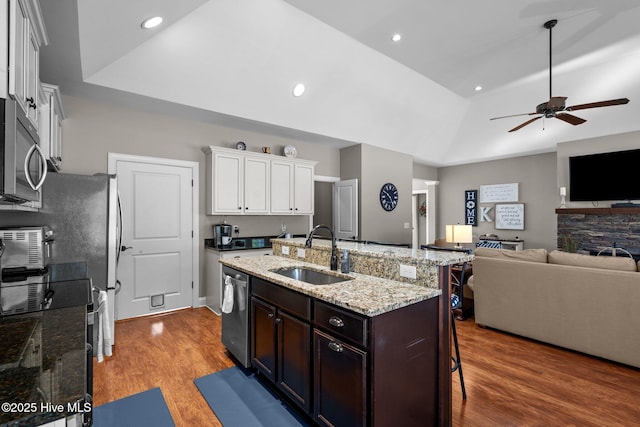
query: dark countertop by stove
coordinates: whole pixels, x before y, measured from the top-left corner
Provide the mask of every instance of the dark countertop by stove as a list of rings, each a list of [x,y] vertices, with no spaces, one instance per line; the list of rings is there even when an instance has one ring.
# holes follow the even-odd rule
[[[22,426],[42,424],[63,417],[65,413],[40,412],[40,403],[47,402],[62,404],[84,398],[86,387],[85,368],[79,369],[86,362],[86,330],[87,308],[92,302],[91,280],[87,277],[86,263],[51,264],[47,275],[42,276],[44,283],[20,285],[4,282],[0,288],[0,299],[19,309],[0,315],[0,402],[27,403],[36,403],[38,411],[21,413],[0,411],[0,425]],[[34,304],[19,304],[25,298],[34,299]],[[59,388],[46,388],[52,384],[54,374]]]
[[[231,251],[239,251],[246,250],[272,248],[271,239],[279,237],[274,235],[270,236],[260,236],[238,237],[233,238],[231,244],[226,247],[219,248],[215,246],[215,239],[204,239],[205,248],[207,248],[222,252]],[[303,234],[295,234],[291,237],[307,237]]]

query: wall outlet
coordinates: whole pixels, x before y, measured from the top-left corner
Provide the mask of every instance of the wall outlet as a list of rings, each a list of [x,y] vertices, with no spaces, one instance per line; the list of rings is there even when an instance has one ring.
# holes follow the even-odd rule
[[[282,245],[281,250],[282,255],[289,255],[290,251],[289,252],[289,247],[287,246],[283,246]]]
[[[399,264],[400,276],[403,277],[411,279],[416,279],[416,267],[402,264]]]
[[[305,258],[306,253],[305,249],[301,248],[298,248],[297,251],[297,257],[300,258]]]
[[[404,229],[410,229],[410,224],[409,222],[405,222],[404,225]]]
[[[237,234],[239,234],[239,226],[237,225],[233,225],[233,232]]]

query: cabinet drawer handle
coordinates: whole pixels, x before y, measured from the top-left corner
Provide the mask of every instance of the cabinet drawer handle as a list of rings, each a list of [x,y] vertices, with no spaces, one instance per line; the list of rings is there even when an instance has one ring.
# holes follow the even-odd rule
[[[274,317],[274,314],[272,313],[268,313],[268,318],[270,319]]]
[[[343,327],[344,325],[344,324],[343,320],[338,317],[334,316],[331,316],[329,320],[329,324],[336,327]]]
[[[328,344],[328,347],[332,350],[336,352],[343,352],[343,346],[339,343],[333,342],[333,341]]]

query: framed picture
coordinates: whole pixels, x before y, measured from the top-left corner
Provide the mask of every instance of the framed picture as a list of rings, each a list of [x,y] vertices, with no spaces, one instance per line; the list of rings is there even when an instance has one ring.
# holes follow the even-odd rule
[[[506,204],[495,204],[495,229],[524,230],[524,203],[512,203]]]
[[[480,185],[480,203],[493,203],[512,202],[516,202],[519,200],[518,189],[518,183],[505,183],[507,184],[484,185]]]

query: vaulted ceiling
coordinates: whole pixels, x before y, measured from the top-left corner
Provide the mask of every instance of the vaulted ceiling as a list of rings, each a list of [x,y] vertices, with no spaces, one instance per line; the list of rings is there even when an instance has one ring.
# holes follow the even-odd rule
[[[346,145],[365,143],[413,155],[417,162],[441,166],[551,151],[561,142],[640,130],[640,3],[636,0],[501,0],[470,1],[392,0],[129,0],[94,1],[58,0],[40,2],[51,45],[42,49],[41,80],[60,85],[63,93],[117,102],[295,138],[308,142]],[[506,131],[527,120],[528,116],[489,120],[496,116],[535,112],[536,105],[549,100],[549,32],[542,25],[551,18],[559,21],[553,32],[553,96],[567,96],[569,105],[626,97],[632,101],[626,105],[586,110],[574,113],[588,121],[576,127],[556,119],[542,119],[512,134]],[[155,30],[141,30],[141,20],[159,14],[166,20]],[[302,81],[308,90],[299,98],[292,96],[293,85]],[[390,40],[394,32],[403,35],[399,43]]]

